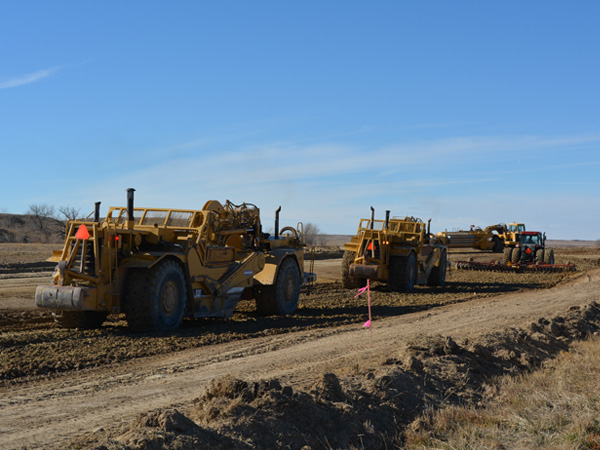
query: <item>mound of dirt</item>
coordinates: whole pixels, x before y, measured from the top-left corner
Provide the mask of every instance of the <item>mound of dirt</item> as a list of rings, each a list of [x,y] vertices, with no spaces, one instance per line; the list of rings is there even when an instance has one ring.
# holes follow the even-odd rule
[[[137,421],[114,438],[109,438],[94,450],[152,450],[185,448],[222,449],[279,448],[305,450],[327,448],[389,448],[402,445],[402,429],[428,426],[419,416],[428,408],[436,408],[446,404],[477,404],[496,393],[492,383],[496,377],[508,374],[513,375],[534,370],[546,360],[569,348],[572,341],[598,334],[600,329],[600,304],[592,303],[582,308],[573,307],[563,315],[536,320],[526,329],[508,329],[503,332],[484,335],[476,340],[464,340],[458,343],[449,336],[417,336],[393,357],[381,362],[378,367],[353,373],[340,380],[335,373],[324,373],[317,383],[303,391],[284,386],[277,379],[249,381],[228,377],[213,380],[204,393],[194,400],[187,416],[174,409],[153,412],[140,416]]]
[[[140,415],[133,426],[125,430],[114,440],[110,440],[104,444],[95,448],[99,450],[120,450],[125,449],[129,450],[140,449],[150,450],[171,449],[213,449],[250,448],[249,446],[239,447],[236,441],[211,430],[203,429],[176,409],[172,408],[160,411],[154,411]]]

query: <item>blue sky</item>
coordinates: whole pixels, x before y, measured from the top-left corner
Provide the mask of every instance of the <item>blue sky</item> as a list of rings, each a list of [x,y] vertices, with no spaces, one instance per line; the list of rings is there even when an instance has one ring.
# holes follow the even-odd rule
[[[393,215],[432,218],[432,231],[523,220],[529,228],[546,231],[550,239],[598,239],[600,174],[600,45],[600,2],[516,1],[491,2],[473,1],[302,1],[54,2],[3,2],[0,17],[0,141],[2,151],[0,212],[25,213],[31,204],[77,207],[87,215],[100,200],[103,214],[108,206],[125,204],[127,187],[136,188],[136,206],[200,209],[208,199],[257,204],[268,227],[277,206],[282,205],[281,223],[312,222],[328,234],[351,234],[372,205],[381,219],[388,208]]]

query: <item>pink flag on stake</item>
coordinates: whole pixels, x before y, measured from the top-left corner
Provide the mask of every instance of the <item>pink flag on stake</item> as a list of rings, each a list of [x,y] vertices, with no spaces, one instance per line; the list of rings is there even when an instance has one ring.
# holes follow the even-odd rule
[[[363,328],[368,327],[371,331],[371,318],[372,320],[371,313],[371,308],[370,287],[370,283],[368,278],[367,281],[367,285],[364,287],[359,289],[357,294],[356,294],[354,298],[356,298],[366,291],[368,292],[368,305],[369,319],[364,323]]]
[[[366,291],[367,290],[369,286],[368,285],[364,287],[359,289],[357,294],[356,294],[354,298],[356,298]]]

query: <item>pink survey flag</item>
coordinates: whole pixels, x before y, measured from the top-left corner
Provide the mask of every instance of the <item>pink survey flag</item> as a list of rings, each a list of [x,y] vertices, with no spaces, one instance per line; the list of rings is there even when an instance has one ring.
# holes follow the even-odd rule
[[[371,280],[367,279],[367,285],[364,287],[359,289],[357,294],[356,294],[354,298],[356,298],[362,294],[366,291],[367,291],[368,295],[368,309],[369,319],[364,323],[363,328],[369,328],[370,331],[371,329],[371,322],[372,318],[371,311],[371,306],[370,285],[370,281]]]
[[[356,298],[366,291],[369,287],[368,285],[364,287],[359,289],[357,294],[356,294],[354,298]]]

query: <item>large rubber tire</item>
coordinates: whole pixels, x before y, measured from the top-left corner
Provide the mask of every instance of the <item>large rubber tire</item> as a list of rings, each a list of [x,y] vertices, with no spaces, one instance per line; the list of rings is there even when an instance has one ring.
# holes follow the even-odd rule
[[[545,264],[551,264],[551,265],[555,264],[555,260],[554,253],[553,249],[545,249],[544,260]]]
[[[503,257],[503,261],[506,265],[507,264],[510,262],[511,262],[512,256],[513,247],[505,247],[504,250]]]
[[[55,313],[54,311],[52,314],[54,321],[62,327],[67,328],[94,329],[100,328],[105,321],[108,315],[108,312],[98,311],[62,311]]]
[[[515,264],[519,264],[521,259],[521,248],[517,247],[516,247],[512,249],[511,260],[512,263]]]
[[[503,251],[504,249],[504,242],[498,236],[494,236],[493,235],[492,240],[494,244],[492,250],[495,253],[499,253]]]
[[[544,264],[544,261],[545,253],[544,249],[538,249],[535,256],[535,262],[537,265]]]
[[[352,277],[349,272],[349,267],[354,261],[356,257],[356,253],[351,251],[345,251],[343,256],[341,272],[341,277],[342,287],[346,289],[353,289],[360,288],[366,285],[366,280],[363,278]]]
[[[388,283],[389,288],[394,291],[405,292],[410,292],[413,290],[416,279],[416,255],[411,251],[408,256],[390,256]]]
[[[262,315],[271,315],[275,314],[286,315],[293,314],[297,309],[300,291],[300,273],[298,265],[294,259],[288,257],[284,259],[279,268],[276,277],[275,284],[268,286],[259,286],[255,287],[255,298],[258,313]]]
[[[173,260],[166,260],[150,269],[139,269],[131,270],[126,283],[125,294],[125,313],[130,328],[135,331],[164,331],[177,329],[182,321],[187,299],[187,283],[182,267]]]
[[[446,278],[447,268],[447,255],[444,249],[440,258],[439,265],[433,267],[430,273],[427,284],[430,286],[444,286]]]

